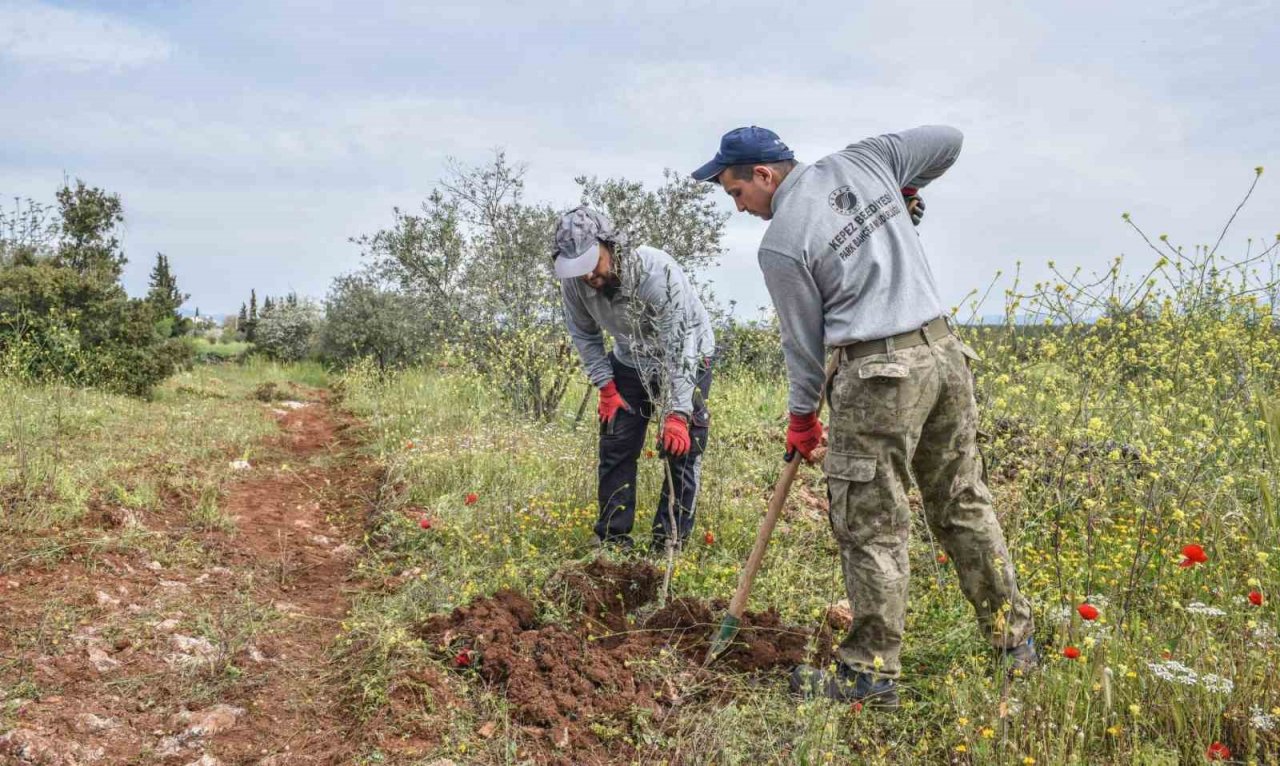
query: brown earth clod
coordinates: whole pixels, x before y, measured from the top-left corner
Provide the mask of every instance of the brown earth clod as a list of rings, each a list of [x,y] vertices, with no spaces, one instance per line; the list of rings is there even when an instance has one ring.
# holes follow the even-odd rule
[[[596,724],[626,728],[637,716],[647,712],[660,720],[671,700],[658,679],[639,670],[647,663],[659,661],[666,652],[674,655],[688,674],[699,677],[722,670],[766,671],[829,658],[831,631],[825,624],[818,634],[819,658],[808,657],[812,631],[786,626],[775,611],[745,614],[739,636],[713,672],[700,666],[726,605],[689,598],[677,599],[643,618],[634,613],[655,601],[662,573],[648,563],[622,564],[598,560],[584,566],[564,570],[549,579],[549,593],[566,593],[581,605],[582,616],[550,625],[538,622],[536,604],[517,592],[504,590],[423,622],[417,633],[438,647],[449,662],[465,650],[472,662],[458,670],[500,690],[509,702],[516,723],[546,733],[536,741],[548,744],[551,762],[557,749],[575,753],[567,762],[594,762],[605,755],[621,757],[619,740],[605,741],[598,737]]]

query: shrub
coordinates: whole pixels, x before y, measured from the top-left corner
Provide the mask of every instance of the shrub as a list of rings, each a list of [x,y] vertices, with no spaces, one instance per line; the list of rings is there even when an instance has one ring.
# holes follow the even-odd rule
[[[154,307],[146,301],[129,299],[118,283],[101,281],[95,275],[45,262],[0,270],[0,354],[5,358],[5,372],[34,380],[61,380],[78,385],[96,386],[143,397],[159,382],[192,358],[191,346],[180,339],[159,338]]]
[[[371,269],[362,272],[340,276],[335,280],[325,301],[325,323],[320,339],[320,352],[325,359],[343,366],[365,358],[373,360],[380,370],[408,365],[424,360],[432,349],[432,339],[442,336],[442,328],[437,327],[426,300],[413,292],[399,289],[380,278]]]
[[[317,338],[323,318],[320,310],[315,304],[308,301],[300,301],[295,303],[285,303],[275,306],[268,312],[261,315],[257,323],[255,334],[256,348],[271,358],[286,362],[303,360],[315,352]]]

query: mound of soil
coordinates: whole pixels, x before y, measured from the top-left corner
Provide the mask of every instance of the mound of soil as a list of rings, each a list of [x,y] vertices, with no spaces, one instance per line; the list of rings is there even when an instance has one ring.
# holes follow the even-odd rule
[[[771,609],[763,613],[746,612],[732,646],[716,660],[715,666],[741,671],[765,671],[780,668],[789,668],[804,662],[824,663],[829,660],[832,634],[829,625],[822,626],[817,637],[818,654],[810,656],[809,645],[813,630],[784,625],[776,610]],[[681,597],[648,618],[643,625],[655,637],[661,638],[665,645],[673,646],[693,662],[702,663],[729,605],[721,599],[708,602]]]
[[[462,672],[473,673],[505,693],[516,721],[544,737],[549,746],[574,753],[570,761],[582,763],[585,757],[621,756],[619,738],[606,742],[597,735],[600,726],[611,729],[626,728],[638,713],[647,711],[660,721],[665,714],[659,678],[639,675],[631,669],[647,665],[636,660],[655,659],[663,649],[673,650],[688,663],[687,672],[704,677],[718,671],[766,671],[829,658],[831,631],[825,624],[818,634],[819,656],[807,656],[812,631],[783,625],[776,611],[745,615],[736,643],[709,670],[700,666],[727,605],[682,597],[640,620],[633,612],[655,600],[662,573],[647,563],[624,565],[598,560],[589,565],[561,572],[549,583],[553,590],[561,587],[582,605],[583,616],[563,623],[539,624],[535,603],[509,589],[425,621],[416,631],[422,638],[446,649]]]
[[[663,574],[651,564],[641,562],[628,565],[598,559],[583,567],[563,570],[551,579],[547,587],[550,596],[559,595],[556,591],[562,588],[567,592],[568,600],[578,606],[585,615],[601,622],[611,630],[624,631],[628,629],[628,615],[637,609],[653,602],[657,597]]]

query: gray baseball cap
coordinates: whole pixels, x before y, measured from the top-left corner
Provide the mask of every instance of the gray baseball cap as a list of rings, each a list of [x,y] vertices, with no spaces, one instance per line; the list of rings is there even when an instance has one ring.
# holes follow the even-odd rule
[[[595,269],[599,261],[599,243],[604,242],[617,243],[623,241],[622,235],[614,229],[613,223],[608,216],[584,205],[575,208],[561,216],[557,226],[554,242],[555,253],[554,268],[556,276],[561,279],[570,279],[583,276]]]

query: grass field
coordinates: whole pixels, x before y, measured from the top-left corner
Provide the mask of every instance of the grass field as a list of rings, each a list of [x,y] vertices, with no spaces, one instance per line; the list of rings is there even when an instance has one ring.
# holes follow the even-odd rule
[[[235,360],[244,357],[252,347],[252,343],[242,342],[231,342],[227,343],[213,342],[201,337],[192,339],[193,348],[197,359],[203,361],[220,361]]]
[[[500,384],[449,366],[380,374],[364,366],[331,377],[318,367],[252,363],[198,368],[169,380],[152,401],[0,380],[0,582],[13,609],[0,640],[0,743],[53,737],[67,753],[106,740],[66,722],[65,700],[98,706],[131,733],[110,751],[147,764],[174,756],[152,733],[221,701],[240,711],[241,728],[199,740],[207,753],[247,758],[235,732],[251,732],[254,753],[306,752],[332,763],[649,763],[1094,764],[1275,763],[1280,757],[1280,689],[1275,596],[1280,559],[1280,406],[1276,395],[1280,341],[1268,307],[1251,295],[1198,288],[1051,328],[968,331],[983,360],[975,367],[990,482],[1024,591],[1034,606],[1043,670],[1011,681],[999,672],[947,563],[917,516],[911,545],[912,583],[904,657],[904,710],[894,715],[790,697],[783,660],[826,657],[843,593],[820,471],[804,469],[755,585],[753,639],[791,651],[749,667],[737,660],[702,669],[685,648],[714,630],[722,599],[731,595],[779,469],[786,383],[777,377],[736,369],[717,378],[710,401],[713,423],[694,540],[672,566],[593,550],[595,423],[574,421],[585,385],[574,386],[549,423],[522,417],[502,404]],[[165,665],[153,626],[170,621],[221,650],[217,667],[194,674]],[[639,484],[641,529],[656,502],[663,463],[646,453]],[[143,688],[153,708],[112,708]],[[225,571],[236,585],[204,591],[213,571]],[[1076,288],[1045,286],[1043,304]]]
[[[1280,689],[1269,666],[1276,640],[1271,602],[1255,607],[1248,594],[1268,594],[1274,582],[1274,510],[1263,505],[1259,492],[1274,482],[1275,420],[1266,423],[1259,401],[1198,385],[1145,401],[1127,387],[1090,390],[1106,354],[1086,344],[1076,347],[1096,357],[1088,374],[1073,362],[1018,364],[1013,356],[980,371],[993,487],[1024,589],[1034,603],[1046,669],[1005,686],[974,626],[972,614],[919,518],[912,544],[913,581],[904,662],[907,710],[890,718],[788,698],[784,673],[742,688],[731,705],[715,698],[683,707],[678,728],[632,744],[643,763],[679,750],[692,762],[1045,763],[1182,763],[1202,761],[1212,744],[1226,742],[1241,761],[1268,762],[1277,757]],[[384,547],[364,565],[416,573],[397,593],[362,600],[347,622],[348,635],[386,660],[364,664],[364,703],[377,709],[385,681],[440,656],[402,628],[505,586],[535,593],[567,562],[589,555],[590,524],[594,516],[592,424],[521,425],[488,410],[486,384],[462,376],[416,372],[385,379],[355,375],[346,381],[349,405],[370,423],[379,457],[404,484],[404,502],[415,512],[384,514],[376,532]],[[784,385],[741,376],[718,380],[712,397],[714,428],[695,543],[674,566],[672,595],[705,598],[730,595],[778,469]],[[817,471],[810,471],[772,543],[752,604],[776,607],[788,624],[816,628],[843,593]],[[502,698],[476,688],[470,698],[482,714],[455,719],[448,738],[456,754],[503,763],[503,746],[475,735],[474,722],[505,716]],[[641,485],[641,508],[655,506],[660,462],[647,461]],[[1182,568],[1182,547],[1202,545],[1208,561]],[[1230,401],[1211,418],[1199,417],[1197,401]],[[987,357],[1008,352],[1006,337],[984,343]],[[1084,621],[1075,607],[1088,601],[1100,610],[1096,621]],[[1269,328],[1241,341],[1274,348]],[[1171,323],[1150,332],[1176,335],[1184,329]],[[1059,334],[1042,339],[1045,345],[1065,346]],[[1132,394],[1127,412],[1112,398]],[[434,521],[426,532],[415,523],[419,515]],[[1190,336],[1184,350],[1204,351]],[[1043,347],[1028,357],[1053,356]]]

